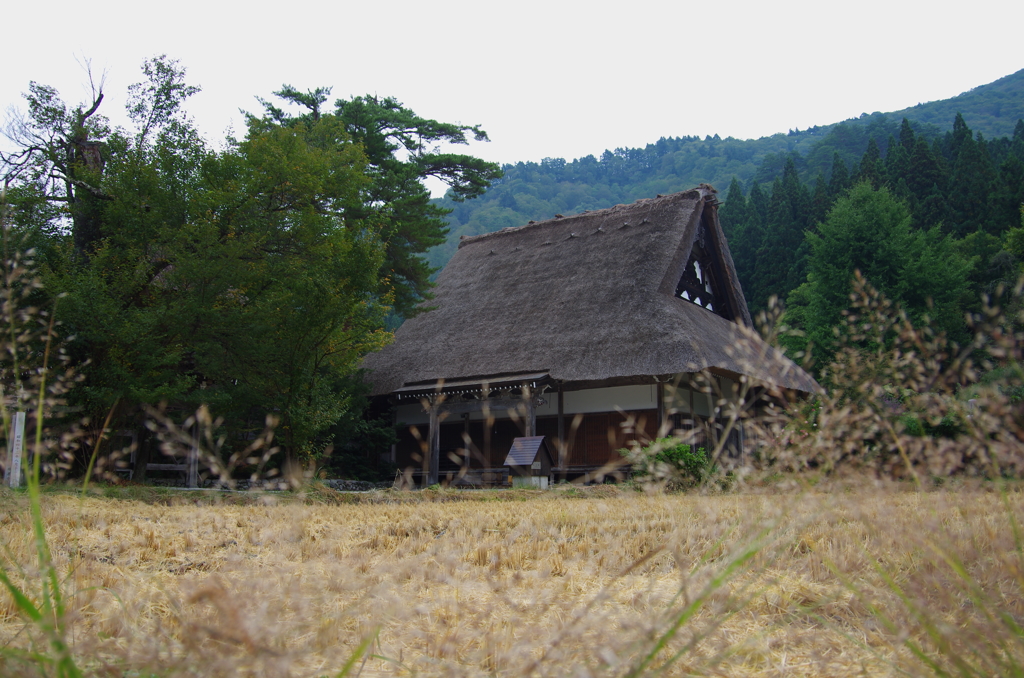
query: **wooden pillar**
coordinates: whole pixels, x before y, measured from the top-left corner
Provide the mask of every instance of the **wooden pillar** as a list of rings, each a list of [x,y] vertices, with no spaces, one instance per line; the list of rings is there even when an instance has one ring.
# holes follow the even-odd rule
[[[492,447],[491,442],[494,423],[494,417],[489,410],[485,409],[483,423],[483,453],[486,460],[486,465],[491,466],[495,465],[492,459]]]
[[[150,456],[150,448],[149,441],[151,434],[150,430],[145,426],[144,420],[137,421],[138,429],[133,437],[136,445],[135,463],[133,468],[132,479],[134,482],[144,483],[146,479]]]
[[[524,386],[523,391],[525,407],[526,407],[525,418],[525,428],[524,435],[528,437],[536,436],[536,409],[534,400],[535,396],[534,391],[528,387]]]
[[[495,420],[494,416],[488,404],[490,397],[489,383],[485,381],[482,385],[481,391],[483,427],[483,452],[486,467],[497,466],[492,459],[491,441],[493,428]]]
[[[563,470],[563,479],[567,460],[566,452],[567,448],[564,423],[564,399],[562,385],[558,384],[558,406],[557,425],[558,429],[557,433],[558,439],[558,468]]]
[[[711,450],[708,450],[709,453],[718,448],[719,441],[718,436],[716,417],[716,392],[715,385],[718,386],[717,390],[720,394],[721,390],[719,377],[713,376],[714,382],[708,385],[709,390],[706,395],[709,409],[709,418],[710,424],[709,429]]]
[[[470,423],[471,414],[467,412],[462,415],[463,423],[463,439],[462,460],[461,465],[465,468],[469,468],[471,465],[471,455],[470,450],[471,446]]]
[[[187,488],[197,488],[198,486],[199,431],[199,428],[198,423],[193,426],[192,439],[187,461]]]
[[[720,377],[713,375],[713,380],[709,385],[709,390],[707,395],[709,411],[713,419],[718,417],[716,417],[718,394],[722,393],[722,389]]]
[[[693,383],[692,374],[688,374],[687,379],[687,384],[689,399],[689,406],[691,425],[694,429],[696,426],[696,416],[694,408]]]
[[[664,384],[659,381],[656,386],[657,391],[656,396],[657,418],[657,436],[659,437],[663,435],[663,428],[665,420],[664,395]]]
[[[391,416],[392,428],[397,434],[398,420],[397,408],[394,406],[391,407]],[[393,443],[390,447],[390,462],[397,466],[397,443]]]
[[[426,473],[426,484],[431,485],[439,483],[439,448],[440,428],[438,406],[437,402],[431,402],[429,413],[428,450],[427,459],[424,460],[424,464]]]

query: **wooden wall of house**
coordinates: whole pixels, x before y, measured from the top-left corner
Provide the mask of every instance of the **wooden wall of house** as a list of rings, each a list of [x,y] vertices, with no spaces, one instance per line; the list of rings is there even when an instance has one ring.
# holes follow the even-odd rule
[[[628,446],[632,440],[647,441],[652,440],[656,437],[658,425],[657,418],[657,411],[652,409],[625,412],[591,413],[583,415],[573,435],[573,423],[576,417],[565,417],[565,429],[568,447],[568,467],[596,467],[621,458],[617,451]],[[554,424],[553,438],[557,439],[557,418],[553,418]],[[634,422],[632,428],[625,426],[630,421]]]
[[[439,454],[439,471],[457,470],[461,465],[468,456],[472,468],[498,468],[502,466],[514,439],[523,435],[521,426],[509,419],[496,419],[491,428],[488,454],[484,421],[466,421],[443,422],[440,427]],[[427,423],[399,428],[396,449],[396,463],[399,468],[412,467],[416,469],[422,468],[422,460],[429,430]],[[467,448],[464,436],[467,432],[471,443]],[[419,438],[414,434],[414,430],[418,432]]]
[[[590,413],[579,415],[579,425],[573,430],[574,415],[565,416],[564,426],[569,449],[568,466],[584,468],[598,467],[620,457],[616,452],[636,439],[643,441],[653,440],[657,433],[657,411],[652,409],[626,412]],[[503,463],[515,437],[524,435],[521,423],[508,419],[496,419],[491,428],[489,454],[486,449],[484,421],[459,421],[442,423],[440,431],[440,454],[439,467],[442,472],[457,469],[468,455],[472,468],[500,468]],[[422,469],[422,457],[428,431],[426,423],[413,426],[400,428],[395,460],[399,468]],[[543,416],[536,419],[536,435],[546,435],[553,444],[558,440],[558,418],[553,416]],[[467,450],[463,435],[467,431],[472,444]],[[629,420],[634,421],[634,429],[623,426]],[[412,429],[419,431],[419,441],[413,433]]]

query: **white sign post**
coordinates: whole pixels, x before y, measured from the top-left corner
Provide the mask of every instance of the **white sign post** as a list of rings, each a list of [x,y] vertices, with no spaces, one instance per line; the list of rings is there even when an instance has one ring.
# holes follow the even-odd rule
[[[25,412],[18,412],[14,414],[13,425],[13,440],[9,457],[10,465],[8,479],[8,485],[13,488],[19,487],[21,483],[21,470],[24,442],[25,416]]]

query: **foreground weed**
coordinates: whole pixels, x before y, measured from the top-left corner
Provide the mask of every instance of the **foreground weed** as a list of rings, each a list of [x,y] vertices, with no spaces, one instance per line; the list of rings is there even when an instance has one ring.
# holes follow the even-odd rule
[[[70,678],[83,675],[72,655],[67,638],[65,592],[48,544],[41,503],[40,483],[46,447],[44,443],[44,421],[66,389],[67,374],[51,380],[50,364],[54,333],[54,317],[26,303],[39,286],[34,270],[30,252],[24,253],[13,245],[4,202],[0,197],[0,226],[3,246],[2,317],[5,331],[0,341],[3,357],[3,416],[4,430],[9,440],[13,438],[11,409],[24,412],[27,403],[34,433],[26,479],[31,525],[35,548],[36,572],[24,573],[9,559],[0,562],[0,580],[13,600],[15,608],[25,621],[32,641],[28,650],[19,650],[8,646],[0,647],[0,657],[35,666],[42,674]],[[32,364],[41,347],[42,365]],[[32,581],[39,587],[32,591]],[[19,478],[13,478],[14,484],[19,484]]]
[[[646,675],[660,675],[669,670],[689,654],[693,652],[701,642],[719,629],[722,624],[744,607],[741,603],[723,615],[717,615],[717,619],[706,628],[693,634],[689,642],[670,654],[670,644],[695,618],[716,593],[720,591],[745,571],[751,562],[763,549],[772,534],[772,527],[765,527],[752,539],[740,546],[717,571],[692,600],[686,602],[684,594],[686,589],[681,590],[673,600],[670,609],[682,598],[684,603],[681,609],[668,613],[669,623],[635,664],[624,674],[625,678],[639,678]],[[726,650],[715,655],[704,669],[712,669],[730,653]],[[742,598],[745,587],[741,591]]]
[[[932,514],[932,527],[917,534],[905,535],[919,559],[910,567],[897,570],[881,545],[861,545],[863,555],[874,571],[878,586],[866,586],[864,578],[853,578],[835,562],[825,557],[827,568],[864,605],[871,618],[884,628],[895,642],[908,650],[913,661],[899,663],[893,668],[943,677],[1024,676],[1024,630],[1021,623],[1021,604],[1024,599],[1024,554],[1018,520],[1005,487],[1000,489],[1005,525],[989,526],[988,534],[955,535],[948,518]],[[870,519],[863,519],[869,532],[878,534],[885,529]],[[978,562],[987,561],[989,568]]]
[[[829,389],[810,401],[794,402],[784,417],[766,427],[756,422],[763,445],[758,456],[768,465],[783,471],[815,469],[831,473],[853,471],[913,482],[921,488],[929,478],[943,479],[955,476],[1020,477],[1024,470],[1024,405],[1016,395],[1022,386],[1020,365],[1024,363],[1024,336],[1019,309],[1024,298],[1024,280],[1011,290],[1002,290],[997,299],[986,299],[981,313],[970,317],[971,341],[962,347],[924,321],[915,322],[858,274],[853,284],[851,308],[836,331],[837,353],[821,374]]]

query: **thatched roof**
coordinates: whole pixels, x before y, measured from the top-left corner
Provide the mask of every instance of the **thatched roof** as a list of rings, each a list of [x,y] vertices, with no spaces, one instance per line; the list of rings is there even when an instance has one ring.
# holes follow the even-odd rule
[[[755,338],[749,329],[750,318],[723,232],[718,222],[714,188],[703,186],[699,189],[462,239],[460,247],[438,278],[430,310],[406,321],[397,331],[394,343],[364,360],[375,395],[390,393],[405,385],[439,380],[474,380],[485,376],[548,372],[553,379],[577,382],[596,382],[693,372],[708,368],[749,375],[788,388],[812,391],[817,384],[794,364]],[[735,322],[674,295],[698,234],[718,253],[724,278],[717,298]]]

